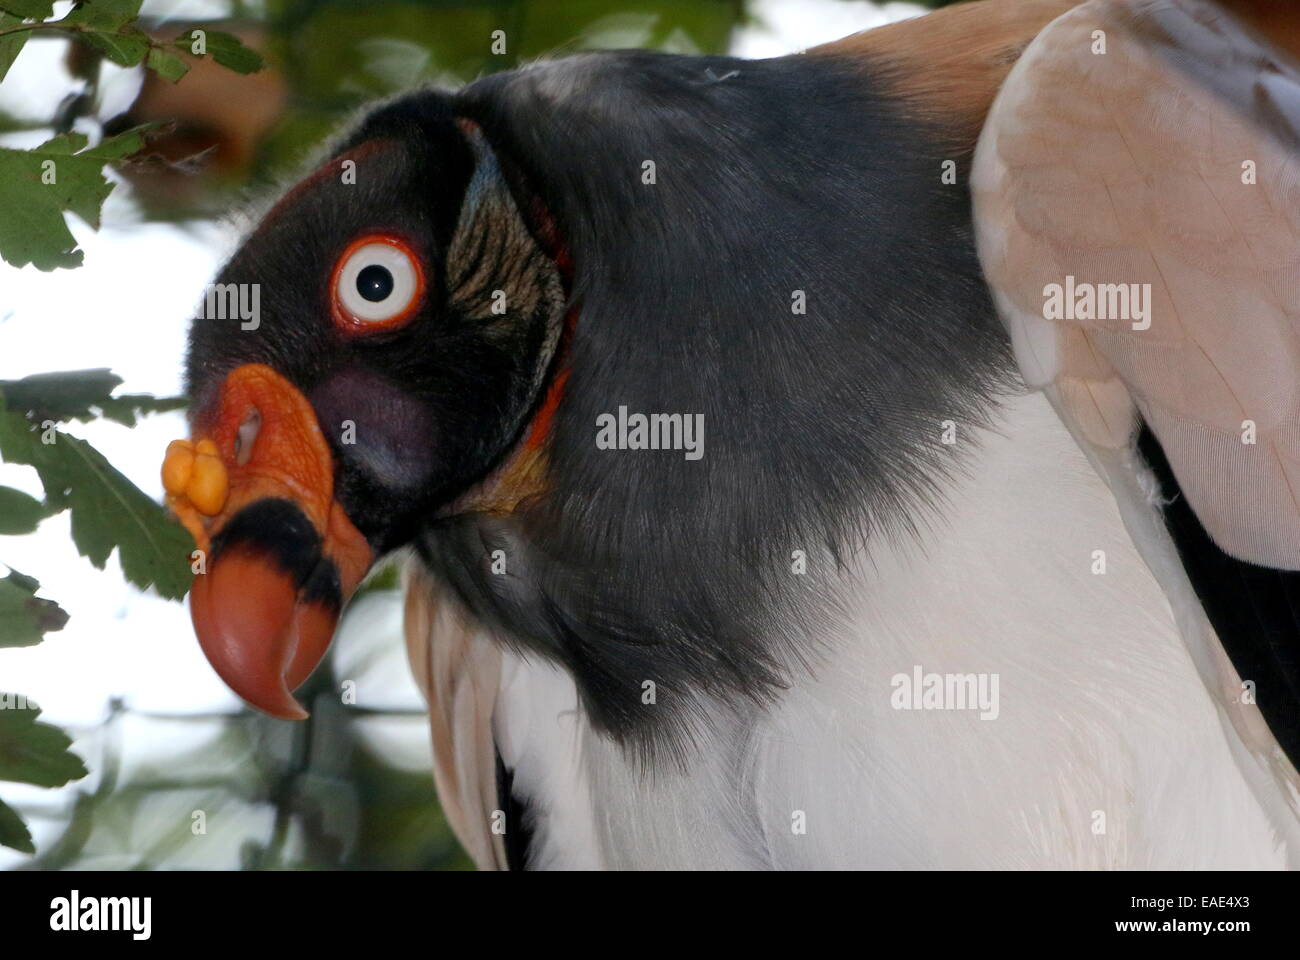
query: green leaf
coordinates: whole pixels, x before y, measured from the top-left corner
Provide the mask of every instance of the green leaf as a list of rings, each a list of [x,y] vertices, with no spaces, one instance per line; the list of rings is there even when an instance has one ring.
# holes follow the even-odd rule
[[[35,854],[35,847],[30,832],[16,812],[2,801],[0,801],[0,844],[27,854]]]
[[[107,30],[82,30],[81,34],[108,59],[121,66],[134,66],[144,59],[144,55],[149,52],[149,38],[138,30],[124,30],[119,33],[111,33]]]
[[[17,268],[32,262],[40,270],[80,266],[82,254],[68,229],[63,215],[66,210],[74,212],[93,227],[98,227],[100,207],[113,186],[102,176],[103,161],[96,158],[79,160],[72,153],[85,145],[85,136],[78,134],[63,134],[31,150],[0,149],[0,209],[5,209],[5,216],[0,218],[0,256]]]
[[[168,518],[161,506],[153,501],[113,467],[99,452],[83,441],[64,434],[55,445],[70,451],[44,470],[37,466],[44,482],[67,490],[72,514],[72,537],[80,552],[102,569],[111,551],[118,547],[123,571],[129,581],[144,588],[153,583],[164,596],[182,598],[191,581],[188,559],[195,546],[189,533]]]
[[[10,573],[5,579],[11,581],[20,587],[26,594],[32,594],[41,588],[39,581],[32,577],[25,575],[18,571],[10,568]]]
[[[30,35],[30,31],[24,31],[15,34],[0,37],[0,80],[2,80],[22,49]],[[10,29],[21,22],[19,18],[0,11],[0,30]]]
[[[124,394],[112,398],[99,404],[100,413],[105,418],[128,427],[135,426],[138,416],[183,409],[189,404],[185,397],[172,397],[160,398],[145,394]]]
[[[44,633],[59,631],[66,625],[69,616],[53,601],[34,596],[39,587],[38,581],[12,570],[8,576],[0,579],[0,647],[16,647],[31,646],[41,642]]]
[[[0,780],[19,782],[45,787],[58,787],[87,775],[87,771],[81,759],[69,751],[72,741],[63,731],[53,725],[37,722],[40,710],[36,705],[17,695],[0,692]],[[26,708],[15,708],[15,703]]]
[[[43,20],[52,16],[53,0],[0,0],[0,10],[7,11],[20,19]]]
[[[225,32],[208,30],[207,35],[208,52],[219,64],[241,74],[248,74],[261,70],[264,65],[263,59],[258,52],[246,46],[236,37]]]
[[[0,256],[17,268],[32,262],[40,270],[79,266],[83,259],[62,215],[67,210],[98,230],[101,206],[113,187],[102,175],[105,161],[118,161],[139,151],[145,144],[145,135],[159,124],[144,124],[107,139],[87,149],[87,138],[78,132],[59,135],[30,150],[0,148],[0,208],[6,212],[0,219]]]
[[[107,30],[116,30],[128,24],[138,17],[143,0],[86,0],[58,22],[65,24],[79,24]]]
[[[108,59],[122,66],[134,66],[143,61],[150,47],[148,35],[128,24],[138,16],[141,0],[89,0],[55,23],[66,29],[75,29],[76,34],[101,51]]]
[[[56,509],[70,508],[72,537],[80,553],[102,570],[115,547],[126,579],[143,590],[152,584],[163,597],[179,599],[187,592],[192,577],[188,561],[195,545],[188,531],[168,517],[163,508],[121,474],[93,446],[71,435],[51,430],[36,430],[22,415],[7,411],[0,402],[0,455],[7,461],[35,466],[44,487],[47,504]],[[48,436],[53,442],[42,442]]]
[[[106,367],[86,370],[37,374],[15,381],[0,381],[0,395],[12,411],[24,413],[32,422],[78,420],[86,422],[100,415],[125,426],[135,426],[138,416],[184,408],[187,401],[181,397],[159,398],[144,394],[111,395],[122,380]]]
[[[187,30],[174,40],[174,46],[186,53],[197,56],[209,55],[218,63],[240,74],[256,73],[264,67],[264,61],[260,53],[244,45],[238,37],[228,33],[203,28],[205,53],[195,53],[196,42],[193,29]]]
[[[135,126],[115,135],[104,139],[96,145],[82,151],[77,155],[78,159],[87,158],[113,162],[120,161],[140,151],[145,147],[148,133],[166,125],[162,122],[152,122]]]
[[[45,508],[40,501],[21,491],[5,486],[0,486],[0,535],[22,535],[34,531],[46,514]]]
[[[178,82],[190,69],[183,59],[161,47],[151,47],[146,62],[147,67],[172,83]]]
[[[0,381],[0,396],[11,411],[24,413],[37,422],[47,419],[62,421],[73,419],[88,421],[94,417],[93,409],[109,399],[122,380],[106,367],[76,371],[65,371],[37,374],[17,380]]]
[[[133,28],[125,28],[120,31],[102,31],[90,29],[83,29],[77,33],[101,52],[111,61],[122,66],[136,66],[144,60],[150,48],[149,40],[146,34]]]

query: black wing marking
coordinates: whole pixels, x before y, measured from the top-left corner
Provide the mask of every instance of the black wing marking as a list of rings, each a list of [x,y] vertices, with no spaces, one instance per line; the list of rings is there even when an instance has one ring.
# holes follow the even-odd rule
[[[513,790],[514,772],[506,767],[500,754],[496,751],[496,774],[499,809],[505,813],[505,828],[504,843],[507,865],[510,871],[527,870],[527,859],[532,843],[532,831],[527,803],[521,800]]]
[[[1181,490],[1161,446],[1150,429],[1143,424],[1137,446],[1159,482],[1163,517],[1189,578],[1223,646],[1242,680],[1255,683],[1255,700],[1272,733],[1293,763],[1300,767],[1300,572],[1279,570],[1235,559],[1217,547],[1197,518]]]

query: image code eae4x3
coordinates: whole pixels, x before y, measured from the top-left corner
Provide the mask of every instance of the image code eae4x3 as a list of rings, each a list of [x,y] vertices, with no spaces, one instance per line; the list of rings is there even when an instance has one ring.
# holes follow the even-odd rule
[[[1180,908],[1206,907],[1227,908],[1248,908],[1250,904],[1248,896],[1179,896],[1157,898],[1133,897],[1131,903],[1133,908],[1148,908],[1162,911],[1176,906]]]

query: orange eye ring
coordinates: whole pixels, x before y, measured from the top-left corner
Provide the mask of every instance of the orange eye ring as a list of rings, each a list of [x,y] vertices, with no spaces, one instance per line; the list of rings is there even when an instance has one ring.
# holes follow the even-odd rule
[[[348,336],[364,336],[400,328],[408,322],[423,302],[426,284],[422,262],[410,244],[395,235],[377,233],[364,235],[351,242],[337,259],[330,278],[331,315],[336,329]],[[378,282],[369,284],[365,293],[361,290],[367,274],[379,278]]]

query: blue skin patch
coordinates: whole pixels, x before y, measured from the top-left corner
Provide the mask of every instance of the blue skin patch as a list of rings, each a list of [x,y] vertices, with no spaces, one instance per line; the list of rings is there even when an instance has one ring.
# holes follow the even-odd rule
[[[416,489],[430,478],[435,464],[436,428],[428,407],[379,374],[361,367],[350,366],[339,370],[313,391],[310,398],[322,428],[339,458],[361,469],[381,485],[392,490]]]

